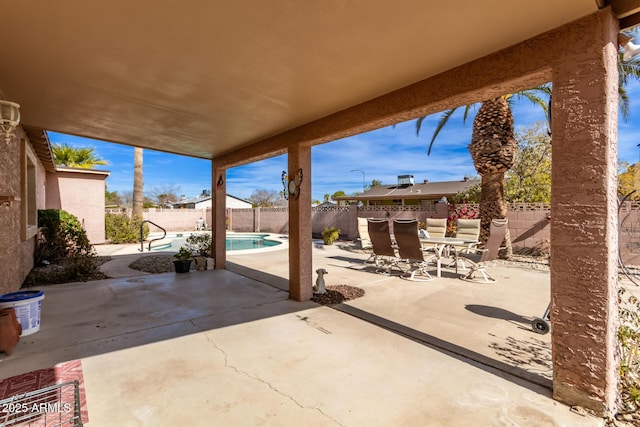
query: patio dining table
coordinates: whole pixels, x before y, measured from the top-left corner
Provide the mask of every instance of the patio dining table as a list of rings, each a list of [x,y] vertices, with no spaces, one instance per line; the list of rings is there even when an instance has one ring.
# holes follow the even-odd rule
[[[464,239],[452,237],[444,237],[440,238],[432,237],[420,237],[420,242],[424,245],[433,245],[434,249],[437,271],[437,277],[441,277],[441,263],[443,258],[443,254],[446,248],[451,248],[455,246],[472,244],[479,243],[475,240]]]

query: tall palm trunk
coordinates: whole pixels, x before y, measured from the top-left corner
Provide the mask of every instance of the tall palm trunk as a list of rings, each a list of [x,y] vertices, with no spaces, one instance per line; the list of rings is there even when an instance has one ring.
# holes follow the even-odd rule
[[[134,172],[133,199],[132,217],[142,218],[143,214],[143,148],[138,147],[134,147]]]
[[[474,120],[471,143],[469,149],[476,169],[482,178],[481,189],[480,217],[481,221],[481,241],[486,242],[489,234],[491,220],[495,218],[505,218],[507,214],[506,204],[504,198],[504,174],[513,166],[517,149],[517,142],[514,137],[513,116],[508,103],[504,96],[483,102]],[[510,238],[506,237],[508,256],[512,254]]]

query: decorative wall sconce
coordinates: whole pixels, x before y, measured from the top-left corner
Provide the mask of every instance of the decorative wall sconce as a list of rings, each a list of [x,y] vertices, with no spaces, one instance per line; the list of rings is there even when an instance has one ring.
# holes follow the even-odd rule
[[[10,142],[11,134],[14,132],[20,121],[19,104],[10,101],[0,100],[0,129],[4,133],[6,142]]]
[[[216,186],[217,190],[221,190],[224,184],[224,180],[222,175],[220,175],[217,182]]]
[[[299,198],[300,192],[300,186],[303,180],[303,171],[300,167],[297,172],[297,177],[289,177],[286,171],[282,171],[282,181],[284,189],[284,196],[287,200],[291,199],[296,200]]]

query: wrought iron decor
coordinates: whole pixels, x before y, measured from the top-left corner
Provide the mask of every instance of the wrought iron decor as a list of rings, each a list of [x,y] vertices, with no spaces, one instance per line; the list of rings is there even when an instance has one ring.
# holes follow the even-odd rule
[[[282,182],[284,189],[283,194],[286,200],[292,199],[296,201],[299,197],[300,191],[300,186],[303,180],[303,171],[301,167],[297,172],[297,176],[293,177],[288,176],[286,171],[282,171]]]

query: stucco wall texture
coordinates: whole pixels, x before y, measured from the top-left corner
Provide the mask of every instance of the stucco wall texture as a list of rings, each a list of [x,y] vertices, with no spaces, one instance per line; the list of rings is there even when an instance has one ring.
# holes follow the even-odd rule
[[[610,14],[600,13],[575,23],[557,48],[565,50],[554,65],[553,77],[552,211],[551,238],[551,308],[554,375],[554,397],[570,404],[583,406],[604,414],[615,408],[616,386],[617,289],[617,249],[618,245],[617,180],[617,43],[618,23]]]
[[[46,177],[46,209],[62,209],[76,216],[83,226],[91,243],[100,244],[105,242],[105,213],[104,206],[105,180],[108,174],[103,172],[81,171],[56,171],[55,173],[47,172]]]
[[[0,203],[0,295],[18,290],[29,272],[33,267],[33,255],[36,241],[35,237],[22,241],[21,230],[21,205],[22,201],[21,186],[21,163],[17,159],[21,158],[21,144],[27,144],[27,149],[32,149],[22,130],[18,128],[16,135],[7,142],[1,136],[0,141],[5,147],[0,152],[0,196],[12,196],[16,199],[9,203]],[[45,201],[44,194],[45,170],[38,162],[36,169],[36,181],[37,193],[36,204],[39,209],[44,208]]]

